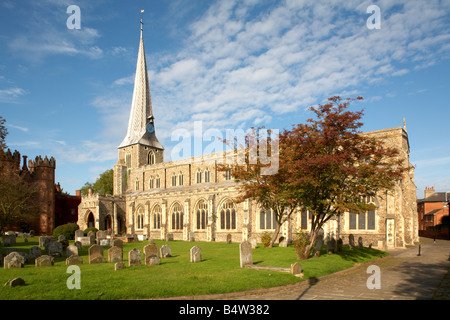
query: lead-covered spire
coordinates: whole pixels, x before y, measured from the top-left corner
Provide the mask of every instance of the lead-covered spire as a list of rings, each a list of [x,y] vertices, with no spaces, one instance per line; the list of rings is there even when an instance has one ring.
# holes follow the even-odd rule
[[[125,138],[120,145],[119,148],[138,143],[160,149],[164,149],[157,139],[155,133],[154,128],[151,98],[146,60],[143,37],[143,23],[141,18],[140,39],[136,70],[133,95],[127,133]]]

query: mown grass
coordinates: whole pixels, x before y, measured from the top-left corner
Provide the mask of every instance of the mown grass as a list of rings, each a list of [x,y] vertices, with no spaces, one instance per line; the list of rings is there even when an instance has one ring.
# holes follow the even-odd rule
[[[271,270],[256,270],[239,267],[239,247],[237,243],[230,244],[209,242],[192,242],[155,240],[159,248],[165,243],[171,247],[173,257],[161,259],[161,264],[156,266],[144,266],[128,267],[128,251],[134,248],[141,250],[143,258],[143,247],[149,242],[124,243],[124,261],[127,268],[114,272],[114,263],[88,265],[88,246],[84,247],[78,254],[83,257],[84,264],[79,266],[81,271],[81,289],[67,289],[67,280],[72,274],[67,272],[65,257],[55,259],[54,266],[37,268],[32,264],[20,269],[0,269],[0,284],[4,284],[9,279],[20,277],[25,280],[26,285],[17,287],[0,286],[0,300],[16,299],[48,299],[68,300],[81,299],[139,299],[223,293],[284,285],[324,275],[351,267],[356,263],[363,263],[388,255],[384,252],[367,248],[351,250],[345,247],[341,253],[332,255],[324,254],[319,257],[301,262],[305,275],[302,280],[290,274]],[[253,260],[255,264],[284,267],[288,268],[292,263],[297,262],[294,247],[280,248],[264,248],[260,245],[253,252]],[[202,248],[202,263],[189,263],[189,250],[194,244]],[[32,237],[27,244],[20,237],[14,248],[28,252],[29,248],[38,244],[38,237]],[[5,253],[7,248],[0,247],[0,253]],[[103,254],[107,258],[107,247]]]

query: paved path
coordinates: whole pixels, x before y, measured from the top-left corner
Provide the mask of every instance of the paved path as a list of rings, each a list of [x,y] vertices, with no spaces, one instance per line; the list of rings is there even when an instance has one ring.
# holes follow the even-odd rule
[[[391,255],[373,262],[360,265],[346,270],[322,277],[294,284],[274,288],[253,290],[249,291],[223,294],[182,297],[177,297],[174,299],[207,300],[335,300],[404,300],[427,299],[443,299],[450,300],[450,278],[449,273],[450,263],[449,259],[450,251],[450,240],[437,240],[434,244],[432,239],[421,238],[421,255],[418,257],[418,245],[413,248],[390,251]],[[380,268],[381,282],[381,289],[367,289],[367,281],[372,274],[367,274],[367,268],[371,265],[376,265]]]

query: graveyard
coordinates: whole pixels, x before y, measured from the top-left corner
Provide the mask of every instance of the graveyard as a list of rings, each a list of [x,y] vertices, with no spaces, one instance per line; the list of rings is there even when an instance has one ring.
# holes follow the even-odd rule
[[[3,264],[0,270],[0,297],[5,300],[42,300],[88,300],[149,299],[223,293],[280,286],[328,274],[349,268],[359,263],[364,263],[386,256],[386,252],[370,248],[350,248],[344,245],[339,253],[328,254],[326,244],[321,248],[320,256],[304,260],[297,260],[294,246],[266,248],[259,244],[251,250],[252,267],[240,267],[240,243],[203,242],[148,240],[121,243],[121,251],[114,245],[105,245],[89,244],[76,247],[73,240],[68,241],[68,245],[60,256],[51,252],[57,246],[40,243],[39,237],[29,237],[25,242],[23,238],[17,237],[16,242],[7,247],[1,246],[2,262],[13,247],[17,251],[27,253],[28,262],[16,267],[6,268]],[[67,263],[67,258],[80,269],[79,288],[70,289],[67,283],[72,274]],[[291,264],[301,263],[302,278],[288,272],[279,271],[275,268],[290,270]],[[8,281],[15,278],[21,278],[25,282],[17,286],[10,286]],[[41,256],[32,260],[31,253],[37,250],[39,246]]]

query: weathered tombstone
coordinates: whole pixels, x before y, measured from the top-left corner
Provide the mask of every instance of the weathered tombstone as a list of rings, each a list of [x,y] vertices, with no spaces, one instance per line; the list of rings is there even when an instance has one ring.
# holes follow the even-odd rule
[[[355,235],[351,234],[349,236],[349,244],[351,249],[355,248],[355,243],[354,236]]]
[[[78,256],[78,247],[74,245],[69,245],[66,249],[66,256],[69,257],[73,255]]]
[[[47,255],[43,255],[39,257],[35,260],[35,265],[36,267],[53,266],[54,262],[54,258],[51,256]]]
[[[79,241],[75,241],[74,244],[78,249],[80,251],[82,248],[82,243]]]
[[[173,234],[171,233],[167,233],[165,239],[167,241],[173,241],[174,239]]]
[[[300,263],[299,262],[295,262],[297,263],[291,264],[291,274],[296,275],[300,275],[302,272],[302,267]]]
[[[201,251],[200,247],[196,246],[195,246],[190,249],[190,262],[194,263],[201,262]]]
[[[24,241],[26,244],[28,241],[29,234],[26,233],[23,235]]]
[[[58,237],[58,241],[62,241],[66,240],[66,237],[63,235],[59,235]]]
[[[324,241],[322,236],[319,236],[316,241],[315,247],[314,249],[313,256],[317,257],[320,256],[320,251],[324,243]]]
[[[98,241],[100,242],[99,245],[104,246],[111,246],[111,240],[109,239],[102,239]]]
[[[358,238],[358,246],[359,248],[363,248],[363,240],[361,236]]]
[[[232,235],[231,234],[227,234],[226,241],[227,244],[231,244],[232,242]]]
[[[95,239],[96,233],[95,232],[91,230],[91,232],[90,230],[87,234],[88,237],[90,237],[94,236]]]
[[[257,241],[256,237],[252,236],[248,238],[248,242],[250,243],[252,248],[254,249],[257,248]]]
[[[119,239],[115,239],[113,242],[113,246],[122,248],[123,250],[123,241]]]
[[[16,244],[16,238],[15,234],[10,234],[12,235],[4,235],[2,238],[2,242],[4,247],[5,247]]]
[[[91,246],[88,251],[89,260],[89,264],[104,263],[105,261],[103,254],[103,247],[95,244]]]
[[[121,247],[114,246],[109,249],[108,250],[108,262],[121,262],[123,259],[123,251]]]
[[[160,257],[163,258],[171,257],[172,256],[171,252],[171,248],[167,245],[163,245],[160,250]]]
[[[66,265],[76,265],[83,264],[83,258],[81,256],[75,255],[70,255],[66,260]]]
[[[25,263],[25,261],[24,257],[17,252],[12,252],[5,256],[4,261],[4,267],[5,269],[18,268],[23,268]]]
[[[30,260],[34,260],[40,256],[42,255],[42,250],[41,248],[37,246],[34,246],[29,249],[29,258]]]
[[[55,257],[61,257],[63,252],[63,244],[59,242],[55,241],[52,241],[48,244],[47,249],[48,255]]]
[[[107,232],[104,230],[99,230],[98,232],[97,230],[96,236],[97,244],[101,245],[101,241],[107,238]]]
[[[43,246],[46,251],[48,251],[48,246],[49,248],[50,243],[56,242],[58,241],[54,238],[49,236],[47,237],[45,237],[43,241]]]
[[[240,266],[241,268],[246,266],[247,265],[251,265],[253,264],[252,255],[252,246],[249,241],[245,241],[241,243],[240,243],[239,247],[240,255]]]
[[[195,233],[193,232],[189,232],[189,240],[190,242],[194,242],[195,240]]]
[[[284,239],[284,240],[279,242],[279,247],[287,247],[288,244],[286,239]]]
[[[140,266],[142,261],[141,255],[141,251],[135,248],[134,248],[128,252],[128,260],[129,266]]]
[[[80,237],[84,237],[84,233],[83,230],[78,229],[78,230],[75,231],[75,241],[78,241],[79,236]]]
[[[150,243],[143,248],[144,253],[145,265],[152,265],[152,263],[156,264],[160,264],[154,259],[155,257],[159,259],[159,255],[158,246],[154,243]]]
[[[148,239],[148,243],[154,243],[154,239],[151,237],[149,238]]]
[[[117,271],[125,268],[125,263],[123,262],[118,262],[116,263],[115,264],[115,271]]]
[[[155,256],[151,256],[151,257],[146,258],[145,262],[146,266],[148,266],[159,265],[160,263],[160,258]]]
[[[82,246],[90,246],[91,244],[91,237],[78,237],[78,243],[79,241]]]
[[[21,278],[13,278],[15,279],[11,279],[6,282],[5,285],[6,286],[14,287],[19,286],[25,285],[25,281]]]
[[[327,241],[327,253],[330,254],[335,253],[336,251],[336,240],[333,238],[332,238]]]

